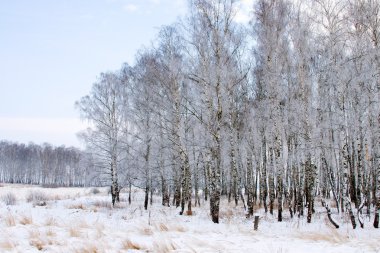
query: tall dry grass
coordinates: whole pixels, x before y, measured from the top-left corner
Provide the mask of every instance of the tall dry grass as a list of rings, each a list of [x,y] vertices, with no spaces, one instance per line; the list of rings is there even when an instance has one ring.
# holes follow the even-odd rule
[[[43,192],[39,190],[32,190],[26,197],[26,201],[29,202],[34,202],[32,203],[41,202],[45,202],[51,200],[51,199],[48,195]]]
[[[88,208],[82,203],[78,203],[76,204],[72,204],[66,207],[69,209],[78,209],[85,210]]]
[[[80,230],[80,228],[76,227],[70,227],[69,230],[69,236],[72,237],[78,237],[78,238],[82,236],[82,234]]]
[[[29,244],[34,247],[38,250],[40,251],[43,250],[46,245],[46,243],[44,242],[40,232],[38,229],[33,229],[29,230]]]
[[[16,225],[16,220],[13,214],[11,213],[7,213],[9,214],[6,214],[4,219],[5,223],[5,224],[7,227],[11,227]]]
[[[59,224],[57,220],[53,217],[47,217],[44,224],[46,225],[44,226],[59,226]]]
[[[91,244],[88,244],[83,246],[78,249],[73,249],[69,252],[80,253],[99,253],[104,252],[104,250],[95,245]]]
[[[17,201],[17,199],[15,195],[13,193],[9,192],[8,193],[2,196],[1,199],[7,206],[11,205],[15,205]]]
[[[10,252],[14,251],[17,245],[16,243],[9,239],[5,239],[5,238],[0,240],[0,252]]]
[[[299,233],[295,235],[295,237],[303,240],[307,240],[315,242],[319,241],[323,241],[328,242],[335,244],[342,244],[346,243],[350,240],[348,236],[340,233],[335,229],[335,230],[332,229],[328,231],[330,232],[310,232],[308,231],[303,233]]]
[[[33,221],[32,216],[28,215],[24,215],[20,217],[19,223],[22,225],[29,225],[33,223]]]
[[[122,242],[122,249],[125,250],[142,250],[143,248],[142,246],[137,243],[133,242],[129,239],[127,239]]]
[[[159,237],[161,238],[156,238],[153,243],[153,246],[154,252],[160,253],[175,252],[178,248],[178,247],[171,239],[167,238],[163,238]]]

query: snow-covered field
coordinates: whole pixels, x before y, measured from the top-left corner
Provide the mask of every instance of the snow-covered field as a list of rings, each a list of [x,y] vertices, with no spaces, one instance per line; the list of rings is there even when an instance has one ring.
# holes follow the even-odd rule
[[[325,253],[380,252],[380,229],[375,229],[367,220],[364,229],[358,228],[354,231],[345,217],[334,216],[340,225],[339,229],[332,228],[328,223],[322,208],[314,215],[312,224],[306,224],[306,218],[285,218],[282,223],[277,223],[276,218],[259,211],[261,217],[258,231],[254,231],[252,219],[245,219],[243,207],[235,207],[223,200],[221,206],[221,224],[212,224],[208,214],[208,203],[203,203],[202,208],[195,207],[193,216],[179,216],[179,209],[160,206],[160,196],[155,197],[153,206],[146,212],[143,208],[143,193],[137,190],[133,193],[131,206],[126,203],[127,193],[122,193],[122,202],[115,208],[111,208],[110,201],[106,188],[99,188],[99,193],[94,192],[92,188],[58,188],[50,189],[33,186],[11,185],[1,185],[0,190],[0,252],[176,252],[237,252],[294,253],[298,252],[317,253]],[[16,197],[16,203],[7,206],[4,200],[10,192]],[[39,196],[43,199],[47,199],[46,206],[37,206],[38,201],[31,196]]]

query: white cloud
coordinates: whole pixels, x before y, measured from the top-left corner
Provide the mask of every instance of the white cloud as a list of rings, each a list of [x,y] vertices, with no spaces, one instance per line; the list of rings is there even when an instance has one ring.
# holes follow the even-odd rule
[[[130,4],[132,3],[128,4],[127,4],[123,6],[123,9],[128,12],[136,12],[138,10],[138,6],[134,4]]]

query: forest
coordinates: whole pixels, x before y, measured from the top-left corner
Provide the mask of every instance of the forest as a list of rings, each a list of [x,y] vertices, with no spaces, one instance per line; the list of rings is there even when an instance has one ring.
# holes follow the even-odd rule
[[[67,187],[74,186],[97,186],[102,185],[95,169],[91,154],[88,154],[76,148],[63,146],[55,147],[47,143],[40,145],[29,143],[28,145],[6,141],[0,141],[0,182],[22,184],[30,184],[41,185],[47,187],[56,187],[63,186]]]
[[[154,194],[160,194],[164,206],[174,205],[180,208],[180,213],[191,213],[191,208],[201,204],[201,198],[209,202],[211,222],[218,223],[222,197],[237,205],[242,201],[250,218],[259,207],[276,216],[278,221],[282,221],[284,215],[305,216],[308,223],[312,222],[316,203],[323,203],[327,211],[331,211],[329,205],[338,212],[348,214],[355,229],[357,219],[362,226],[361,214],[373,217],[373,226],[378,229],[380,206],[380,44],[380,0],[255,0],[248,25],[236,21],[238,0],[188,0],[188,14],[173,24],[161,27],[155,40],[137,53],[134,64],[125,64],[118,70],[101,73],[93,85],[90,93],[76,102],[80,116],[92,126],[79,134],[86,145],[86,151],[54,148],[55,159],[48,153],[53,151],[50,146],[27,149],[39,154],[35,161],[41,165],[30,166],[19,175],[19,182],[71,185],[101,184],[109,186],[113,204],[118,202],[121,189],[137,187],[145,190],[144,207],[148,209]],[[12,168],[0,164],[1,180],[10,182]],[[31,171],[35,167],[50,177],[41,177],[50,182],[41,182],[36,174]],[[1,142],[1,155],[9,157],[5,152],[7,145]],[[95,175],[96,180],[85,181],[89,175]],[[48,161],[59,166],[49,165]]]

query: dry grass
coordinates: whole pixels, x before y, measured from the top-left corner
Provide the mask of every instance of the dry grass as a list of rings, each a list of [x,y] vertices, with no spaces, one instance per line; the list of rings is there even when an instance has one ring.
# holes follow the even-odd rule
[[[27,216],[25,215],[26,216],[22,216],[20,219],[19,223],[23,225],[29,225],[33,223],[33,220],[31,216]]]
[[[45,222],[45,225],[48,226],[57,226],[59,225],[56,219],[52,217],[48,217]]]
[[[337,205],[335,201],[331,201],[328,203],[330,208],[337,208]]]
[[[151,228],[147,227],[144,227],[140,229],[140,233],[143,235],[148,235],[146,236],[153,235],[153,232]]]
[[[49,230],[46,230],[46,236],[51,237],[55,237],[57,235],[56,232],[51,229],[47,229]]]
[[[186,228],[178,224],[179,225],[174,226],[172,229],[172,231],[182,232],[186,232],[188,230]]]
[[[63,197],[59,195],[54,195],[53,200],[57,201],[62,200],[63,200]]]
[[[103,208],[112,209],[112,203],[111,203],[108,201],[103,201],[97,200],[99,201],[96,201],[92,204],[96,207],[99,208]]]
[[[173,241],[167,238],[158,238],[153,242],[153,246],[154,252],[161,253],[165,253],[175,251],[178,247]]]
[[[0,252],[6,251],[10,251],[14,249],[17,245],[13,242],[10,240],[9,240],[4,239],[0,241]]]
[[[122,244],[122,249],[125,250],[142,250],[142,247],[138,244],[133,242],[129,239],[126,239]]]
[[[158,223],[158,228],[157,229],[161,231],[168,231],[169,230],[167,226],[165,224],[161,223],[159,225]]]
[[[32,191],[27,195],[26,200],[27,202],[31,202],[35,203],[40,202],[45,202],[51,199],[43,192],[38,190],[33,190],[35,191]]]
[[[34,229],[29,231],[29,244],[34,247],[40,251],[44,249],[45,244],[43,241],[42,242],[41,235],[38,229]]]
[[[126,203],[118,202],[115,203],[115,206],[112,206],[112,203],[110,201],[100,200],[96,200],[98,201],[93,202],[93,206],[97,208],[114,209],[123,209],[127,207]]]
[[[89,244],[84,246],[79,249],[75,249],[71,252],[80,253],[96,253],[105,252],[97,247],[97,246]]]
[[[44,243],[41,239],[33,239],[29,241],[30,245],[34,247],[40,251],[44,249],[45,244]]]
[[[78,223],[77,223],[76,227],[81,228],[90,228],[90,226],[86,221],[82,220]]]
[[[38,229],[31,229],[33,230],[29,230],[29,235],[30,239],[35,239],[40,237],[40,233]]]
[[[79,203],[77,204],[73,204],[67,207],[69,209],[78,209],[85,210],[87,209],[85,205],[83,203]]]
[[[5,221],[6,226],[8,227],[15,226],[16,224],[15,217],[10,213],[8,213],[5,217],[4,219]]]
[[[57,233],[51,229],[47,229],[44,233],[42,233],[37,229],[32,229],[30,230],[29,231],[29,244],[39,250],[46,250],[46,246],[51,245],[57,245],[61,246],[65,244],[65,242],[61,240],[63,239],[57,240],[59,241],[52,239],[57,236]]]
[[[10,192],[2,196],[1,200],[7,205],[15,205],[17,201],[16,196],[12,193]]]
[[[221,210],[219,213],[219,217],[223,219],[227,219],[229,220],[233,218],[234,214],[235,213],[231,210],[233,209],[228,209],[224,210]]]
[[[70,237],[81,237],[81,233],[80,229],[72,227],[69,228],[69,233]]]
[[[337,244],[343,244],[349,242],[349,237],[346,236],[338,233],[336,230],[330,230],[330,232],[326,233],[327,232],[321,233],[323,232],[307,232],[300,234],[294,235],[298,238],[304,240],[309,240],[314,242],[319,241],[323,241],[332,243]]]

